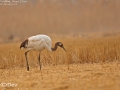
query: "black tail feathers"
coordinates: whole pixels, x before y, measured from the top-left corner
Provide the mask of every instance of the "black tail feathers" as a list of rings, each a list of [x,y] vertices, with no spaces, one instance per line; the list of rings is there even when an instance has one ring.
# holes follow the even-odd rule
[[[27,39],[21,43],[20,48],[20,49],[23,48],[21,47],[26,48],[26,45],[28,45],[28,39]]]

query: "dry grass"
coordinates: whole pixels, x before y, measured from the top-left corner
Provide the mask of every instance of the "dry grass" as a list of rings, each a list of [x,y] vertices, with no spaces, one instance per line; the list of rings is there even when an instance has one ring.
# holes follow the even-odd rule
[[[15,90],[18,88],[24,88],[22,89],[28,88],[28,90],[36,90],[40,89],[49,90],[75,90],[73,89],[81,90],[79,89],[86,90],[94,90],[92,89],[99,90],[119,90],[120,80],[120,70],[119,72],[120,64],[120,41],[120,37],[118,36],[114,37],[98,38],[86,38],[67,36],[63,36],[65,37],[53,39],[53,43],[54,43],[59,40],[63,42],[65,47],[67,51],[67,53],[63,50],[59,48],[56,52],[50,52],[46,50],[45,50],[41,53],[42,71],[39,71],[39,67],[37,57],[38,53],[34,51],[35,52],[31,52],[28,54],[29,58],[30,71],[28,73],[26,70],[26,63],[24,54],[25,50],[20,50],[19,47],[20,43],[2,44],[0,46],[0,77],[1,83],[3,82],[7,83],[9,82],[18,84],[18,86],[14,88],[10,87],[7,87],[8,90]]]
[[[87,38],[73,37],[69,37],[69,39],[66,35],[67,38],[63,37],[60,39],[53,39],[53,46],[56,41],[61,41],[63,42],[65,47],[67,51],[67,54],[63,49],[57,48],[59,49],[55,52],[50,52],[46,50],[42,51],[41,56],[41,58],[43,66],[46,65],[57,65],[81,63],[93,63],[104,62],[111,61],[120,60],[120,40],[119,42],[120,37],[119,36],[115,37],[99,38]],[[0,68],[21,67],[25,66],[25,58],[24,54],[25,50],[20,50],[19,47],[20,43],[13,43],[9,44],[1,44],[0,47],[0,51],[1,51],[0,55],[1,63]],[[31,66],[35,67],[39,66],[35,63],[37,63],[38,52],[33,51],[28,54],[29,56],[29,61]]]

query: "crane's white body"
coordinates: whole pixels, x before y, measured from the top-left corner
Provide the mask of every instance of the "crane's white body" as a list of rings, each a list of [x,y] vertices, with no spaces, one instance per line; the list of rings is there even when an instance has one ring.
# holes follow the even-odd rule
[[[39,60],[40,71],[41,69],[40,56],[40,52],[44,49],[46,49],[50,51],[54,51],[58,49],[57,48],[58,46],[62,48],[66,51],[62,43],[60,42],[56,42],[54,48],[52,48],[52,42],[50,37],[49,36],[40,34],[41,35],[32,36],[27,39],[21,43],[20,48],[20,49],[23,48],[28,49],[25,53],[26,60],[27,70],[28,72],[29,70],[29,65],[28,61],[27,54],[29,51],[34,50],[39,51],[38,62]]]
[[[50,37],[49,36],[40,34],[41,35],[32,36],[28,38],[28,44],[26,46],[28,50],[35,50],[42,51],[44,49],[48,49],[46,50],[53,51],[51,50],[52,44],[52,42]]]

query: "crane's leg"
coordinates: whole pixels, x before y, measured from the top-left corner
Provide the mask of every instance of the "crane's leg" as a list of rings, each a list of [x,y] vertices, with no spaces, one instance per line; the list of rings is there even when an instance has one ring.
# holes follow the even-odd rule
[[[41,71],[41,67],[40,58],[40,52],[38,58],[40,69]]]
[[[25,54],[26,59],[27,71],[29,71],[29,66],[27,57],[27,53],[30,51],[26,51]]]

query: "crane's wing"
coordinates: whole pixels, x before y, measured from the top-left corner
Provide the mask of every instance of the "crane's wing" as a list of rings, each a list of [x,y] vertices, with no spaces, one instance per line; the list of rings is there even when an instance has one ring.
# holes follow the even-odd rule
[[[46,48],[47,49],[50,51],[51,51],[52,41],[51,43],[51,38],[49,36],[45,35],[35,35],[37,36],[32,36],[27,39],[28,40],[26,44],[25,42],[21,44],[22,46],[25,45],[25,48],[38,50],[42,50]]]
[[[43,39],[39,38],[40,39],[36,38],[28,38],[28,43],[27,48],[34,48],[32,49],[37,48],[39,47],[40,49],[41,44],[45,41]]]

